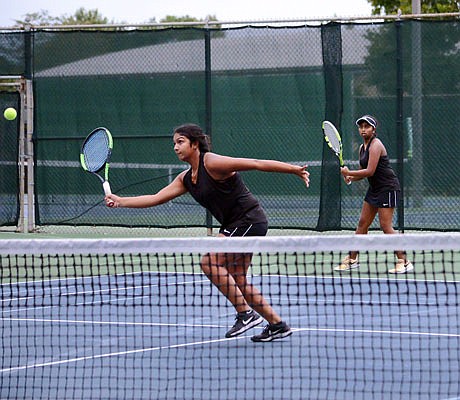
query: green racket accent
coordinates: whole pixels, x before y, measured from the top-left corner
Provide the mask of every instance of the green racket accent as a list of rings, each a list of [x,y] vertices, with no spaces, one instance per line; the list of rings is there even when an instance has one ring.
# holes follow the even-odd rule
[[[322,126],[323,131],[326,142],[328,145],[334,152],[339,159],[340,165],[342,168],[344,165],[343,161],[342,146],[342,141],[340,135],[338,131],[332,123],[328,121],[323,121]]]
[[[85,140],[82,146],[80,154],[80,162],[83,169],[97,176],[103,184],[105,194],[111,194],[110,186],[108,182],[110,161],[113,147],[113,139],[109,130],[103,127],[99,127],[90,133]],[[99,174],[104,170],[104,178]]]
[[[340,168],[344,166],[343,156],[342,143],[341,137],[338,131],[334,125],[329,121],[323,121],[322,128],[324,135],[325,140],[328,145],[333,151],[339,159]],[[347,182],[348,186],[352,182]]]

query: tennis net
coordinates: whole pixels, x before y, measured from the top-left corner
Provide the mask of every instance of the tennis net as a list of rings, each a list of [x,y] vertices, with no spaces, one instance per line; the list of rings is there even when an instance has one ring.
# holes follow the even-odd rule
[[[1,306],[0,325],[1,342],[0,399],[344,399],[451,399],[460,397],[460,234],[433,234],[324,236],[244,238],[94,239],[21,239],[0,241]],[[254,343],[250,338],[263,332],[263,324],[238,336],[226,339],[225,335],[234,322],[235,310],[201,270],[200,259],[211,252],[226,254],[225,260],[231,262],[235,252],[254,254],[248,277],[292,329],[292,336],[266,343]],[[415,267],[411,274],[389,275],[395,263],[394,251],[403,249]],[[333,269],[350,250],[359,250],[360,268],[340,273]]]

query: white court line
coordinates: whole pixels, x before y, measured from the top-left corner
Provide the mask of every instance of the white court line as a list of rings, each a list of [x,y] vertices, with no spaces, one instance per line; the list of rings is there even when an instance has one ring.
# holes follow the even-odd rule
[[[227,327],[227,325],[206,324],[178,323],[141,322],[121,321],[97,321],[56,319],[34,318],[0,318],[1,321],[39,322],[69,324],[80,324],[103,325],[128,326],[144,326],[179,327],[189,327],[212,328],[216,328]],[[293,328],[292,331],[312,331],[350,333],[370,333],[410,335],[421,336],[452,337],[460,337],[460,334],[452,333],[440,333],[426,332],[386,330],[358,329],[334,328]]]
[[[132,354],[156,351],[170,349],[182,348],[206,344],[210,344],[234,340],[240,340],[249,336],[241,336],[236,338],[231,338],[219,339],[196,342],[154,347],[142,349],[137,349],[120,352],[102,354],[87,356],[64,360],[47,362],[45,363],[30,364],[26,365],[3,369],[0,370],[0,373],[5,373],[28,369],[34,368],[51,366],[71,363],[89,360],[92,360],[117,356],[122,356]]]
[[[123,290],[130,291],[146,287],[173,286],[183,285],[208,282],[207,278],[199,281],[195,280],[190,281],[167,283],[161,285],[157,284],[125,287],[112,289],[103,289],[96,291],[92,291],[72,292],[60,294],[62,296],[74,296],[83,295],[88,293],[93,294],[101,294]],[[311,299],[306,299],[299,304],[299,300],[304,298],[297,296],[297,300],[298,305],[309,304],[315,304],[348,305],[352,305],[356,304],[366,306],[373,306],[372,299],[369,299],[369,302],[361,300],[347,300],[348,295],[341,294],[345,297],[344,301],[316,299],[312,301]],[[83,306],[92,304],[109,303],[114,303],[122,301],[134,301],[143,298],[148,298],[152,295],[147,295],[129,296],[127,293],[125,298],[119,299],[107,299],[96,301],[83,301],[72,306]],[[426,302],[422,304],[419,302],[404,302],[404,303],[389,301],[382,303],[380,298],[379,304],[392,305],[412,306],[416,305],[427,306],[433,305],[439,309],[442,305],[439,306],[430,302],[430,298],[426,298]],[[59,305],[52,305],[50,306],[28,307],[17,308],[12,310],[2,310],[3,315],[17,312],[62,307]],[[276,276],[285,278],[300,277],[307,279],[309,278],[320,279],[328,278],[329,279],[343,279],[335,276],[328,277],[308,276],[276,275]],[[422,310],[418,310],[413,312],[398,314],[399,315],[408,315],[412,314],[423,315],[429,315],[432,311]],[[44,322],[46,320],[34,319],[10,319],[7,320],[28,321],[40,321]],[[4,300],[0,301],[16,301],[28,299],[34,297],[27,297],[23,298],[16,298],[8,300]],[[356,279],[360,280],[364,279],[368,280],[369,278],[344,277],[347,279]],[[193,275],[204,276],[202,273],[189,273]],[[178,275],[174,272],[168,272],[167,274]],[[275,275],[262,275],[268,278]],[[271,300],[276,297],[267,296]],[[281,301],[287,298],[280,297]],[[436,301],[436,298],[432,298],[432,301]],[[51,319],[45,322],[53,322]],[[95,277],[84,277],[90,279]],[[58,287],[50,290],[62,288]],[[78,278],[69,278],[73,280]],[[292,297],[287,300],[292,300]],[[6,318],[0,318],[6,320]]]
[[[370,303],[364,303],[363,301],[345,300],[341,301],[325,300],[319,300],[303,299],[300,301],[298,296],[294,305],[287,304],[290,306],[302,306],[314,304],[335,305],[359,305],[372,307],[375,306],[389,305],[402,306],[406,305],[409,306],[434,306],[439,308],[447,306],[443,305],[438,305],[428,302],[423,304],[419,302],[417,303],[404,303],[388,301],[384,303],[381,301],[376,304]],[[107,299],[95,301],[86,301],[73,304],[72,307],[112,303],[133,301],[145,298],[150,298],[154,295],[126,296],[122,298],[112,299]],[[25,311],[40,310],[63,307],[63,305],[59,305],[38,306],[34,306],[11,309],[1,311],[1,314],[10,314]],[[419,311],[408,313],[400,313],[397,315],[423,314]],[[278,298],[281,302],[285,300],[292,301],[293,297],[288,298]],[[270,296],[266,296],[267,299],[272,302],[275,298]],[[198,282],[209,282],[204,280]],[[70,305],[64,305],[64,307],[68,307]],[[325,314],[320,316],[325,318]]]
[[[200,283],[208,280],[192,280],[194,281],[175,282],[171,283],[157,284],[151,284],[128,286],[116,288],[112,288],[110,284],[103,284],[99,286],[110,286],[106,289],[94,290],[90,290],[70,292],[61,292],[56,295],[61,296],[70,296],[90,294],[101,294],[109,292],[126,291],[130,291],[142,288],[162,287],[169,286],[174,286],[187,285],[195,283]],[[41,298],[46,297],[50,297],[53,295],[49,294],[42,296],[46,292],[50,292],[63,289],[60,287],[54,287],[52,288],[46,288],[39,292],[41,293],[37,296]],[[36,296],[28,296],[26,297],[16,297],[8,299],[2,300],[0,302],[16,301],[24,299],[30,299]],[[122,286],[119,284],[112,284],[115,286]]]
[[[383,296],[376,293],[372,295],[368,294],[364,295],[360,294],[359,295],[351,293],[345,294],[341,294],[340,298],[330,299],[331,296],[326,294],[320,296],[324,298],[311,298],[312,295],[308,294],[301,296],[297,295],[296,298],[292,295],[288,297],[281,297],[266,295],[264,296],[274,304],[275,301],[285,303],[280,305],[296,306],[313,305],[317,304],[324,305],[354,305],[369,306],[369,307],[390,305],[399,306],[433,306],[440,307],[447,306],[443,304],[440,305],[436,304],[437,297],[427,297],[425,302],[417,301],[399,301],[393,300],[383,301],[381,297],[373,298],[369,296]],[[357,296],[361,299],[356,300],[348,298],[349,297]],[[396,297],[386,293],[385,297]],[[294,304],[290,304],[290,302],[294,302]],[[413,299],[416,296],[412,295]]]
[[[25,285],[37,283],[41,283],[63,282],[68,281],[89,280],[93,280],[103,278],[107,278],[128,276],[144,274],[167,275],[205,275],[202,273],[190,272],[156,271],[148,271],[139,271],[124,273],[98,275],[80,276],[61,278],[46,279],[21,281],[6,283],[1,283],[0,286],[12,286]]]
[[[380,334],[397,335],[418,336],[439,337],[443,337],[460,338],[460,334],[454,333],[442,333],[426,332],[406,331],[384,330],[358,329],[327,328],[300,328],[296,329],[293,329],[293,331],[323,332],[351,333],[359,333]]]
[[[95,295],[120,291],[133,291],[140,288],[148,288],[164,286],[177,286],[210,282],[207,278],[207,279],[178,282],[159,284],[133,286],[96,290],[76,292],[60,293],[59,296],[75,296],[89,294]],[[341,294],[342,300],[331,300],[304,298],[304,296],[297,296],[295,300],[296,305],[315,304],[348,305],[354,305],[373,306],[374,302],[372,298],[365,300],[352,300],[346,299],[354,294]],[[388,301],[384,302],[379,297],[376,302],[379,305],[423,306],[432,306],[441,307],[445,305],[436,305],[437,297],[425,297],[425,302],[415,301]],[[153,295],[147,295],[129,296],[127,293],[125,298],[119,299],[107,299],[99,301],[81,302],[74,305],[75,306],[123,301],[135,300],[141,298],[148,298]],[[7,310],[2,310],[2,314],[38,309],[46,309],[60,307],[60,305],[53,305],[51,306],[25,307]],[[33,296],[27,296],[0,300],[0,304],[3,302],[10,302],[33,299]],[[268,300],[291,301],[294,297],[274,297],[267,295]],[[63,289],[60,287],[52,287],[50,291]],[[404,313],[399,315],[405,315],[414,314],[414,312],[409,313]],[[193,273],[193,275],[204,276],[203,274],[197,274]],[[416,295],[408,296],[413,299]],[[45,297],[50,297],[53,295],[49,294]],[[421,312],[417,310],[416,314]],[[360,279],[367,279],[365,278],[357,278]],[[325,294],[323,297],[327,297]]]
[[[399,277],[401,278],[391,277],[368,277],[346,276],[336,274],[334,275],[302,275],[268,274],[264,274],[260,275],[253,275],[253,277],[258,277],[269,278],[274,276],[282,278],[295,278],[299,279],[301,278],[317,280],[347,280],[354,281],[352,280],[363,281],[382,281],[396,283],[456,283],[454,284],[460,283],[460,280],[427,279],[415,278],[410,278],[406,275]]]
[[[0,373],[6,373],[29,369],[43,367],[73,363],[82,361],[99,359],[103,358],[123,356],[133,354],[188,347],[206,344],[211,344],[248,338],[248,336],[240,336],[235,338],[208,340],[204,341],[164,346],[160,346],[142,349],[136,349],[119,352],[108,353],[74,358],[70,359],[40,363],[35,363],[9,368],[1,369]],[[434,337],[445,337],[460,338],[460,334],[437,333],[421,332],[395,331],[373,330],[347,329],[331,328],[300,328],[292,330],[295,332],[325,332],[348,333],[364,333],[375,334],[425,336]]]
[[[122,298],[112,298],[95,301],[88,301],[78,302],[74,304],[68,305],[70,304],[45,305],[47,306],[33,306],[11,309],[1,311],[1,314],[9,314],[24,311],[41,310],[55,308],[66,307],[89,306],[87,305],[105,304],[112,303],[133,301],[145,298],[150,298],[157,294],[149,294],[147,295],[127,295]],[[201,281],[193,281],[193,283],[208,282],[206,279]],[[191,282],[177,284],[175,285],[183,285],[188,284]],[[95,294],[99,292],[92,291],[91,294]],[[165,286],[173,286],[173,284],[169,284]],[[151,288],[158,285],[152,285]],[[48,295],[47,297],[53,297]],[[78,295],[78,292],[75,293]]]
[[[110,287],[106,289],[94,290],[90,290],[58,293],[54,296],[74,296],[90,294],[99,294],[110,293],[120,291],[131,291],[143,288],[163,287],[170,286],[177,286],[193,284],[197,283],[208,282],[205,278],[204,280],[197,280],[178,282],[158,284],[156,283],[154,284],[138,285],[115,288]],[[53,291],[60,290],[63,288],[58,286],[59,287],[53,287],[45,288],[38,296],[39,298],[54,297],[51,293]],[[33,299],[36,296],[29,296],[25,297],[14,297],[6,299],[0,300],[0,303],[5,302],[9,302],[25,300]],[[111,286],[108,284],[102,284],[99,286]],[[46,292],[50,292],[44,296],[42,295]]]
[[[336,280],[354,280],[399,282],[440,283],[460,283],[460,280],[425,279],[415,278],[410,278],[406,275],[400,278],[392,277],[363,277],[336,275],[326,275],[322,276],[316,275],[303,275],[281,274],[248,274],[248,277],[252,279],[257,278],[267,278],[274,277],[291,279]],[[140,274],[191,275],[206,276],[201,272],[193,272],[153,271],[136,271],[138,272],[122,273],[111,275],[102,275],[61,278],[38,280],[22,281],[0,284],[0,286],[7,286],[24,285],[36,283],[54,282],[58,282],[78,280],[88,280],[108,277],[121,276],[126,276]]]
[[[11,321],[49,323],[72,324],[79,324],[104,325],[127,326],[131,326],[174,327],[189,327],[212,328],[218,328],[227,327],[227,325],[206,324],[168,323],[146,322],[134,322],[112,321],[96,321],[78,320],[56,319],[32,318],[0,318],[0,321]]]

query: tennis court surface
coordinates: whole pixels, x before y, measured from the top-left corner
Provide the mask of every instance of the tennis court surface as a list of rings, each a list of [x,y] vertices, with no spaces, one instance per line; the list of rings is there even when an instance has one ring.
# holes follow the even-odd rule
[[[89,239],[10,239],[0,241],[1,295],[0,332],[1,336],[0,399],[432,399],[460,399],[460,234],[426,234],[382,235],[376,234],[366,236],[322,236],[247,238]],[[254,252],[250,281],[256,285],[294,331],[290,337],[268,343],[253,343],[249,337],[262,331],[261,325],[236,338],[226,339],[225,334],[234,321],[234,308],[200,270],[200,256],[209,252]],[[405,249],[414,266],[414,272],[402,275],[388,275],[395,262],[393,251]],[[339,273],[333,269],[350,250],[359,250],[361,268]]]

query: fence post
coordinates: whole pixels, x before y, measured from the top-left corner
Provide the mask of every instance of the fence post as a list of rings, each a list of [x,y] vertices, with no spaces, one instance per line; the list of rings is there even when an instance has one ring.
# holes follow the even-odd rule
[[[212,102],[211,71],[211,34],[207,25],[204,32],[205,44],[205,131],[210,138],[212,138]],[[212,215],[209,210],[206,210],[206,219],[207,235],[212,236],[213,219]]]
[[[403,60],[402,37],[402,23],[399,19],[396,23],[396,101],[396,133],[397,155],[397,170],[401,188],[401,200],[397,206],[398,214],[398,229],[400,232],[404,232],[404,158],[404,137],[403,114]]]

